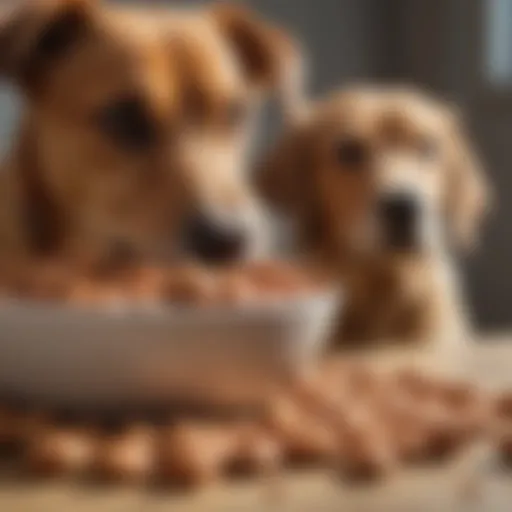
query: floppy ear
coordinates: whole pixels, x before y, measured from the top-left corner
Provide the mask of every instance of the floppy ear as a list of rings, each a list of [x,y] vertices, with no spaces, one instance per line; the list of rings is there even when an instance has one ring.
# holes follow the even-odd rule
[[[457,241],[464,248],[469,250],[473,249],[477,241],[480,226],[485,216],[489,212],[492,201],[492,191],[479,159],[472,148],[466,135],[457,122],[453,138],[453,153],[448,176],[447,204],[448,212]]]
[[[263,199],[276,210],[288,216],[296,223],[301,237],[301,241],[309,247],[316,247],[322,242],[324,225],[321,218],[322,212],[316,192],[314,176],[315,169],[314,140],[314,128],[305,123],[288,129],[287,133],[282,137],[258,167],[256,174],[256,183],[257,189]]]
[[[33,88],[38,86],[43,75],[51,64],[71,48],[84,34],[88,26],[93,0],[33,0],[16,4],[9,8],[4,8],[0,14],[0,75],[14,80],[24,87]]]
[[[270,151],[258,168],[256,177],[258,188],[264,198],[277,209],[290,214],[297,214],[305,202],[305,180],[307,172],[307,163],[308,159],[307,150],[304,145],[307,141],[302,129],[290,128]]]
[[[305,72],[302,51],[298,46],[285,32],[261,18],[254,12],[239,5],[222,3],[213,8],[212,13],[214,19],[238,56],[244,72],[249,80],[256,85],[268,89],[273,89],[278,92],[287,118],[294,120],[301,116],[305,101]]]

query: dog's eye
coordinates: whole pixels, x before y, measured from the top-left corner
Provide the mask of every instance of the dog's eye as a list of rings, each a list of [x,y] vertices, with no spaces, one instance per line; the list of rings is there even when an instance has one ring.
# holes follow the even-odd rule
[[[437,140],[433,137],[424,137],[419,139],[417,143],[417,147],[420,154],[423,159],[427,160],[432,160],[436,158],[439,152],[439,144]]]
[[[338,163],[345,167],[356,169],[361,167],[367,162],[369,155],[368,149],[364,143],[364,142],[356,138],[350,137],[351,138],[346,138],[338,142],[335,149]]]
[[[152,145],[156,137],[156,130],[153,122],[142,101],[135,97],[128,97],[116,101],[101,110],[99,114],[98,119],[102,131],[118,144],[128,149],[139,150],[145,149]]]

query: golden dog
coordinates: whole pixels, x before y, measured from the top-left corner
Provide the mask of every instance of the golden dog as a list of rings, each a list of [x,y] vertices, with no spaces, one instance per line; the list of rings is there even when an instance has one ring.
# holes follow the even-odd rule
[[[270,90],[288,90],[288,99],[296,96],[291,71],[298,59],[295,47],[286,34],[242,8],[223,6],[186,11],[126,8],[88,0],[40,0],[5,9],[0,18],[0,73],[19,87],[25,100],[19,135],[1,170],[0,241],[3,255],[14,255],[88,252],[100,258],[120,248],[139,254],[164,254],[185,252],[189,255],[215,262],[242,257],[256,250],[261,237],[259,208],[245,177],[247,147],[258,105]]]
[[[371,342],[401,342],[419,346],[460,342],[467,331],[466,311],[453,258],[455,246],[473,247],[478,226],[489,201],[489,189],[487,181],[454,113],[447,106],[425,94],[398,87],[356,87],[336,94],[312,107],[308,115],[284,135],[260,170],[259,179],[264,195],[297,221],[305,250],[318,256],[336,272],[345,289],[347,302],[336,337],[337,344],[359,346]]]

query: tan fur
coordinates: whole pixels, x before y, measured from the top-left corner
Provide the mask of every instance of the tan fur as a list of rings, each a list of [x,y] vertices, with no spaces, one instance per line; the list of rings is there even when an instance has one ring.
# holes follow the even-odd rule
[[[344,91],[311,106],[308,118],[286,133],[260,169],[259,182],[265,197],[298,221],[304,248],[335,269],[346,293],[346,306],[340,321],[336,342],[346,346],[378,342],[383,343],[405,342],[410,343],[459,341],[467,331],[466,311],[451,254],[453,246],[460,243],[472,249],[480,222],[489,202],[489,188],[480,166],[450,109],[425,94],[400,88],[369,88],[361,87]],[[375,226],[370,222],[380,193],[391,187],[404,184],[416,187],[429,208],[437,211],[448,234],[427,250],[411,254],[400,254],[380,249],[376,243]],[[356,136],[367,148],[369,156],[362,169],[345,169],[336,158],[336,142],[348,136]],[[431,160],[418,156],[420,146],[430,138],[436,141],[438,152]]]
[[[185,11],[129,8],[102,4],[91,0],[45,0],[25,3],[0,15],[0,73],[19,85],[26,99],[19,136],[3,167],[0,192],[0,245],[5,254],[65,250],[105,254],[115,238],[123,239],[142,253],[157,252],[162,244],[173,245],[185,215],[194,208],[209,209],[233,216],[253,215],[258,206],[245,180],[246,150],[255,111],[266,93],[281,86],[287,64],[295,48],[283,33],[248,11],[229,7]],[[141,100],[159,139],[146,151],[127,151],[113,144],[96,123],[99,112],[116,99],[135,94]],[[80,36],[58,57],[38,55],[38,41],[63,17],[65,23],[79,24]],[[230,109],[234,102],[246,113],[240,123],[230,124]],[[46,53],[61,42],[47,41]],[[35,231],[40,240],[32,240]]]

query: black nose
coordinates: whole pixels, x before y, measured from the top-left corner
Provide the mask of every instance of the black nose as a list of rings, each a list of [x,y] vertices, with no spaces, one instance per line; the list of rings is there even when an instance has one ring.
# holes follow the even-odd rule
[[[412,196],[405,194],[394,194],[382,198],[379,203],[379,215],[383,226],[385,243],[393,248],[400,249],[409,249],[414,248],[417,244],[419,208],[417,200]]]
[[[241,257],[246,245],[246,238],[244,230],[235,222],[223,222],[209,217],[203,214],[196,214],[189,222],[185,230],[185,246],[191,253],[207,263],[223,263],[231,261]]]

